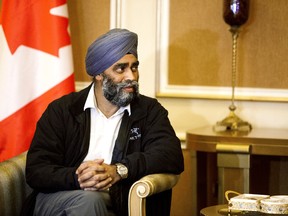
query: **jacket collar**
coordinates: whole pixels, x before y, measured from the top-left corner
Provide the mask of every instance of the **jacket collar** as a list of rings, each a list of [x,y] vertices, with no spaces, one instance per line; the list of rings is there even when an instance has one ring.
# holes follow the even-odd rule
[[[73,93],[76,95],[73,98],[73,99],[70,110],[73,115],[76,116],[77,116],[84,112],[83,108],[84,106],[89,93],[89,91],[92,86],[93,82],[89,85],[89,86],[78,92]]]

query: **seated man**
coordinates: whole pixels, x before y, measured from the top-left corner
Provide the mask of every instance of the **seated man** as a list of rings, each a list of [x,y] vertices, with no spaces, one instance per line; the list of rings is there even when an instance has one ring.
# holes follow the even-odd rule
[[[182,152],[180,143],[170,123],[167,110],[163,108],[157,100],[139,94],[138,85],[139,73],[138,69],[137,48],[138,38],[136,34],[125,29],[113,29],[95,40],[88,49],[86,60],[86,69],[88,74],[94,78],[90,86],[76,93],[72,93],[54,101],[47,108],[38,122],[34,137],[27,155],[26,174],[27,183],[36,191],[30,196],[21,214],[26,214],[28,207],[36,216],[49,215],[53,216],[68,215],[86,216],[93,215],[99,216],[112,214],[123,216],[128,215],[128,193],[131,185],[145,175],[157,173],[169,173],[180,174],[184,169]],[[171,190],[147,198],[147,215],[169,215],[171,199]]]

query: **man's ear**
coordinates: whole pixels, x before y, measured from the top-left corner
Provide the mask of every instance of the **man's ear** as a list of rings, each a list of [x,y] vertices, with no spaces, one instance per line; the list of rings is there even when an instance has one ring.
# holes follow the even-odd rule
[[[101,81],[103,78],[104,77],[100,74],[99,74],[95,76],[95,80]]]

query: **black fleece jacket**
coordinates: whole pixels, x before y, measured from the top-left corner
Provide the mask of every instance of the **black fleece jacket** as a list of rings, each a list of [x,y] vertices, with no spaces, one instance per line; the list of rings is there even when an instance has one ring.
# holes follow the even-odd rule
[[[91,87],[91,85],[79,92],[75,92],[56,100],[49,105],[38,122],[34,137],[27,155],[26,174],[26,181],[35,191],[32,196],[35,196],[39,192],[51,192],[80,189],[75,172],[87,154],[89,146],[90,132],[90,109],[83,110],[84,105]],[[117,183],[110,188],[110,193],[117,215],[123,216],[128,215],[128,209],[127,205],[129,188],[136,181],[145,175],[156,173],[171,173],[180,174],[184,169],[183,157],[179,140],[176,136],[168,118],[168,111],[162,107],[159,102],[155,99],[140,95],[140,97],[131,102],[131,116],[126,112],[123,117],[115,147],[113,151],[112,164],[119,162],[124,164],[128,167],[129,173],[128,178]],[[147,215],[170,215],[166,207],[170,205],[171,199],[171,191],[167,191],[147,199]],[[30,202],[29,207],[33,206],[33,202]]]

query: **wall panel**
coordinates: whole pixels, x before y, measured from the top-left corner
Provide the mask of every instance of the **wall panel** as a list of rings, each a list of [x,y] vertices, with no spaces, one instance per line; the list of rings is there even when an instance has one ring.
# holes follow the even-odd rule
[[[100,35],[106,32],[110,29],[110,1],[106,0],[89,0],[77,1],[69,0],[68,3],[69,17],[71,37],[72,42],[73,56],[74,65],[75,73],[75,80],[85,82],[91,79],[89,75],[87,75],[85,68],[85,58],[87,49],[90,44]]]
[[[169,63],[168,82],[172,85],[218,86],[231,86],[231,73],[232,43],[231,35],[229,31],[229,27],[224,21],[222,17],[222,7],[223,1],[197,0],[170,0],[169,39]],[[287,40],[288,30],[287,26],[288,12],[288,0],[250,0],[250,15],[247,23],[243,25],[238,41],[238,65],[237,86],[241,87],[285,89],[288,89],[288,78],[287,73],[288,63],[287,59],[288,53],[288,45]]]

